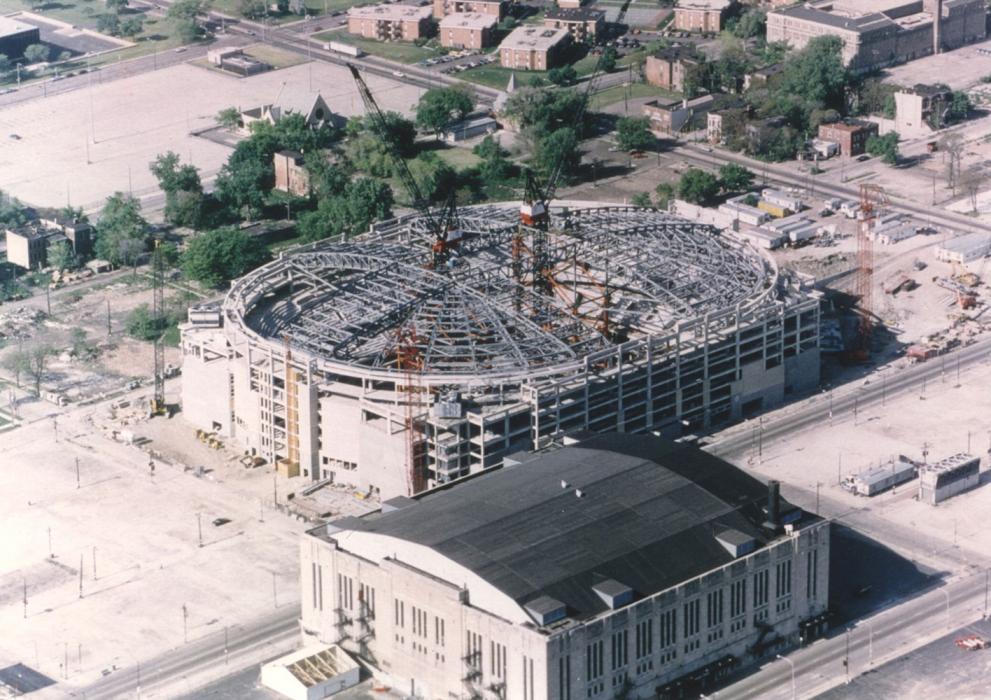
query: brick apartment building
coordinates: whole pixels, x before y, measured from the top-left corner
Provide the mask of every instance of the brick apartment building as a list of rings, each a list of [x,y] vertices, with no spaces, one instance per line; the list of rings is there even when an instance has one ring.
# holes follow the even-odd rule
[[[480,49],[490,47],[494,42],[494,35],[498,22],[498,16],[474,12],[460,12],[444,16],[440,21],[440,42],[443,47],[461,49]]]
[[[433,0],[433,16],[438,19],[452,14],[463,13],[476,13],[494,16],[500,21],[505,14],[506,4],[503,0]]]
[[[550,8],[545,12],[544,27],[555,29],[566,29],[575,41],[593,43],[600,34],[604,24],[605,12],[601,10],[586,8],[563,9],[559,8]]]
[[[298,197],[307,197],[310,193],[310,184],[308,171],[304,168],[304,157],[301,152],[290,150],[277,151],[273,156],[275,179],[274,189],[285,192]]]
[[[674,10],[673,29],[680,31],[714,33],[721,31],[725,20],[735,5],[735,0],[678,0]]]
[[[647,57],[644,67],[645,78],[648,83],[662,88],[680,92],[684,91],[685,77],[692,70],[698,67],[702,63],[693,46],[680,46],[676,45],[659,51],[653,55]]]
[[[818,135],[820,139],[839,144],[842,156],[854,156],[862,154],[866,151],[867,141],[873,136],[878,136],[878,123],[853,120],[848,120],[829,124],[820,124]]]
[[[500,64],[504,67],[517,70],[547,70],[554,67],[560,63],[565,50],[571,41],[571,34],[565,29],[557,29],[523,26],[512,31],[499,46]]]
[[[353,7],[348,10],[348,32],[365,38],[382,41],[412,41],[427,35],[431,17],[431,8],[397,4],[382,4],[362,7]]]

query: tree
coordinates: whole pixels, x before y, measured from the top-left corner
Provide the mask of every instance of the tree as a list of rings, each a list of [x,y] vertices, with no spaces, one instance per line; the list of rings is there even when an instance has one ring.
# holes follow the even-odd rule
[[[964,120],[968,117],[972,107],[970,99],[967,93],[963,91],[953,91],[948,110],[949,121],[956,122]]]
[[[844,96],[848,78],[842,56],[843,43],[839,37],[826,35],[812,38],[804,48],[796,53],[786,64],[781,76],[779,89],[784,93],[796,97],[811,106],[827,107],[843,111],[845,104]]]
[[[446,199],[448,193],[452,190],[457,188],[457,173],[433,152],[424,152],[408,163],[409,169],[421,191],[428,200],[435,201]]]
[[[49,244],[47,248],[46,255],[48,266],[59,272],[76,267],[76,258],[68,241],[64,240],[58,240]]]
[[[561,169],[561,175],[565,178],[576,173],[580,164],[581,154],[578,148],[578,140],[575,130],[567,127],[556,130],[538,141],[537,146],[532,156],[531,163],[545,178],[560,165]]]
[[[955,195],[958,177],[960,173],[961,161],[964,149],[964,145],[962,137],[959,133],[947,133],[938,140],[937,144],[938,150],[944,153],[944,158],[947,166],[946,171],[947,185],[953,189],[953,194]]]
[[[54,348],[47,344],[39,343],[30,348],[26,351],[27,355],[27,371],[34,381],[36,395],[40,396],[40,386],[45,374],[49,358],[55,354]]]
[[[128,317],[126,324],[127,333],[138,340],[153,341],[159,339],[165,330],[166,322],[165,318],[155,318],[148,304],[141,304],[134,309]]]
[[[98,256],[108,261],[115,266],[136,264],[137,257],[147,249],[148,238],[147,223],[140,214],[141,206],[139,201],[132,196],[117,192],[108,198],[101,213],[96,229],[96,237],[95,250]]]
[[[0,53],[0,73],[8,71],[11,67],[11,63],[8,56],[5,54]]]
[[[239,12],[245,17],[251,19],[255,19],[263,17],[268,14],[268,4],[263,0],[239,0],[238,5]]]
[[[345,129],[348,138],[353,139],[368,136],[389,142],[404,157],[412,157],[415,153],[416,128],[414,123],[396,112],[388,111],[383,114],[383,133],[376,127],[369,117],[354,118],[349,120]]]
[[[970,168],[959,175],[959,184],[964,193],[969,197],[972,207],[973,212],[977,213],[977,198],[980,191],[986,182],[987,178],[979,168]]]
[[[119,28],[120,36],[129,37],[134,37],[140,34],[143,30],[143,22],[140,16],[132,16],[124,18],[120,23]]]
[[[26,223],[28,219],[27,213],[24,207],[18,199],[0,191],[0,223],[11,227],[15,227]]]
[[[678,186],[678,194],[679,198],[688,202],[701,205],[706,205],[713,201],[720,191],[719,179],[710,173],[696,168],[690,168],[681,176]]]
[[[749,189],[755,178],[754,173],[744,167],[734,163],[726,163],[719,168],[719,178],[722,189],[728,192],[741,191]]]
[[[650,129],[650,123],[648,117],[621,117],[617,123],[617,143],[620,149],[626,151],[643,150],[651,148],[655,143],[655,138]]]
[[[606,48],[600,58],[599,66],[604,73],[609,73],[615,70],[618,55],[616,49],[613,47],[606,47]]]
[[[166,203],[164,215],[166,221],[176,225],[194,227],[200,222],[203,200],[203,189],[197,169],[190,164],[181,165],[177,154],[171,151],[160,155],[149,165],[149,169],[158,181],[160,187],[166,195]]]
[[[209,7],[209,3],[205,0],[177,0],[169,6],[167,15],[172,21],[177,34],[183,43],[189,43],[194,41],[200,36],[200,28],[197,22],[197,16],[205,13]]]
[[[300,217],[299,230],[304,240],[315,241],[330,237],[349,238],[364,232],[373,221],[392,217],[393,192],[385,182],[370,178],[359,178],[350,181],[335,195],[321,199],[317,209]]]
[[[657,208],[662,209],[667,209],[671,200],[674,198],[675,190],[674,186],[669,183],[663,182],[657,185],[655,189],[655,194],[657,201]]]
[[[506,158],[507,153],[492,136],[486,136],[480,143],[473,148],[473,152],[483,160],[478,167],[479,174],[485,183],[497,183],[502,182],[515,175],[515,165]]]
[[[745,39],[759,37],[764,37],[766,29],[766,11],[760,9],[752,8],[743,12],[734,24],[732,24],[730,30],[733,36]]]
[[[219,126],[223,127],[232,132],[241,125],[241,115],[239,110],[235,107],[228,107],[217,113],[215,120]]]
[[[98,16],[97,21],[97,29],[102,33],[116,36],[120,34],[120,20],[117,13],[113,12],[109,13],[104,13]]]
[[[900,138],[897,132],[890,132],[882,136],[873,136],[869,138],[866,144],[866,148],[869,153],[874,156],[881,157],[884,162],[892,165],[897,164],[899,156],[898,142]]]
[[[567,65],[560,67],[552,68],[548,73],[548,80],[552,83],[559,86],[569,86],[574,85],[577,80],[577,72],[572,66]]]
[[[44,44],[36,43],[26,47],[24,51],[24,57],[29,64],[37,63],[47,61],[50,55],[50,48]]]
[[[115,14],[128,7],[129,0],[105,0],[105,5],[107,9]]]
[[[633,206],[648,208],[652,207],[651,197],[649,192],[638,192],[632,196],[630,201]]]
[[[264,245],[257,239],[236,228],[221,228],[198,235],[190,240],[182,257],[182,265],[185,275],[210,287],[218,287],[242,275],[269,260],[270,256]]]
[[[5,369],[14,374],[16,386],[20,388],[20,381],[21,375],[27,373],[30,367],[30,357],[28,352],[22,349],[16,349],[11,352],[4,358],[3,365]]]
[[[423,129],[436,133],[453,121],[461,120],[474,109],[475,103],[473,95],[467,86],[433,88],[424,93],[417,104],[416,115],[416,125]]]

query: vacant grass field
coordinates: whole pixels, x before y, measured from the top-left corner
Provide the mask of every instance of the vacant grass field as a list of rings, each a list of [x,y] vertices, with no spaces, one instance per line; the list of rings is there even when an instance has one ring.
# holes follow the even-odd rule
[[[63,21],[81,28],[96,29],[97,16],[106,11],[104,3],[99,0],[59,0],[45,3],[32,8],[30,4],[21,0],[0,0],[0,14],[8,14],[21,11],[29,11],[41,16]]]
[[[277,69],[285,68],[301,64],[306,62],[306,57],[296,53],[287,51],[271,46],[263,44],[255,44],[244,48],[244,53],[260,61],[268,64]]]
[[[439,158],[452,167],[459,170],[475,166],[482,160],[468,148],[448,147],[435,151]]]
[[[676,93],[643,83],[634,83],[628,86],[618,85],[596,93],[591,98],[589,108],[594,111],[600,110],[608,106],[623,101],[626,97],[631,99],[647,97],[668,98],[679,98],[681,93]]]
[[[314,39],[321,41],[334,41],[355,46],[372,55],[407,64],[412,64],[441,54],[437,49],[426,47],[420,47],[408,42],[383,42],[367,39],[351,34],[344,30],[338,31],[329,31],[314,35]]]

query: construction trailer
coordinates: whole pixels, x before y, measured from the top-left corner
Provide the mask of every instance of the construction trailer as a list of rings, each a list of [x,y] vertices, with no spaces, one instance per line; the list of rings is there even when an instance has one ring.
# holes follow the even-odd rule
[[[919,466],[916,462],[903,455],[899,455],[897,459],[891,460],[887,463],[870,468],[849,478],[846,483],[846,487],[857,495],[872,497],[896,486],[916,478]]]
[[[931,465],[923,465],[919,471],[919,501],[935,506],[944,501],[979,485],[980,481],[980,457],[965,453],[959,453]]]

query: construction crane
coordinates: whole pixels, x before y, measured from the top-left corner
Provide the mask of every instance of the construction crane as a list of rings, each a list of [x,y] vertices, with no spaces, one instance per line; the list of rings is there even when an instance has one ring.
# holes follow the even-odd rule
[[[428,231],[433,236],[431,268],[437,270],[443,270],[450,258],[451,252],[456,249],[462,236],[457,214],[455,193],[452,189],[447,198],[443,210],[438,214],[431,209],[429,200],[424,196],[401,153],[388,136],[385,116],[379,107],[367,85],[354,65],[347,63],[348,67],[358,88],[367,113],[379,137],[388,149],[399,176],[412,201],[413,206],[421,213],[427,223]]]
[[[860,189],[860,217],[857,239],[857,270],[855,284],[855,292],[858,298],[859,313],[857,333],[854,343],[847,355],[847,361],[857,363],[866,362],[869,358],[875,317],[873,306],[873,275],[874,271],[872,229],[883,210],[888,204],[888,198],[882,186],[873,184],[861,184]]]
[[[154,391],[150,407],[150,415],[164,415],[167,411],[164,383],[165,378],[164,357],[164,333],[165,321],[164,298],[164,270],[165,264],[163,251],[160,246],[160,241],[156,240],[152,256],[152,273],[153,291],[152,322],[157,334],[154,340]]]

